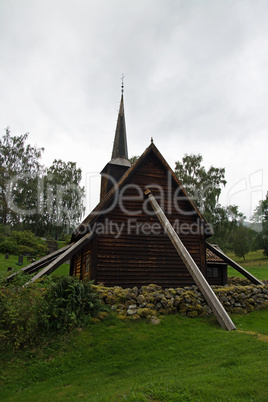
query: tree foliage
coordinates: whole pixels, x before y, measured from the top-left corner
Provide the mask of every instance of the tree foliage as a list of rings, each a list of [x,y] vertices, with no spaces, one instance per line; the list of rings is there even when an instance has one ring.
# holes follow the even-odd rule
[[[56,238],[63,232],[68,233],[73,230],[78,224],[84,212],[83,198],[85,190],[79,185],[82,178],[82,173],[81,169],[77,168],[76,163],[72,162],[65,162],[59,159],[60,160],[54,160],[53,163],[49,168],[45,177],[44,186],[45,191],[43,212],[45,227],[46,225],[46,234]]]
[[[61,160],[54,160],[53,164],[48,168],[41,165],[40,161],[44,148],[38,148],[35,146],[27,145],[28,134],[17,136],[11,136],[9,129],[6,129],[5,135],[0,140],[0,223],[13,229],[26,230],[31,231],[39,236],[44,236],[57,237],[63,233],[76,226],[84,211],[83,201],[84,195],[84,189],[80,184],[82,176],[81,169],[77,168],[76,163],[72,162],[65,162]]]
[[[226,185],[225,174],[225,169],[212,166],[207,170],[202,164],[203,159],[201,155],[185,154],[181,161],[176,162],[175,171],[176,174],[189,195],[194,201],[213,228],[214,234],[210,241],[219,245],[224,250],[235,250],[238,255],[244,258],[247,251],[256,249],[256,233],[252,230],[242,225],[245,219],[244,214],[238,211],[238,206],[234,205],[224,206],[220,205],[219,200],[222,188]]]
[[[129,160],[131,164],[131,166],[133,166],[139,158],[139,156],[135,155],[136,156],[132,156]]]
[[[268,197],[265,198],[267,199],[259,201],[259,204],[255,210],[253,215],[252,220],[260,225],[260,232],[258,236],[258,242],[259,248],[263,249],[264,251],[265,256],[268,257]]]
[[[213,227],[214,231],[213,242],[217,243],[222,249],[227,250],[233,250],[234,248],[235,235],[237,230],[239,226],[243,224],[245,217],[243,213],[239,212],[238,206],[234,205],[229,205],[231,206],[224,207],[218,204],[214,210],[213,219]]]
[[[245,262],[245,256],[250,250],[250,239],[249,235],[248,230],[247,228],[241,225],[237,229],[235,233],[234,240],[234,252],[236,256],[241,257]]]
[[[226,185],[225,174],[225,168],[216,168],[212,165],[207,171],[202,164],[203,157],[200,154],[196,155],[193,154],[189,155],[185,154],[181,162],[177,160],[175,167],[175,173],[190,196],[203,213],[206,218],[210,221],[214,214],[214,211],[218,203],[219,197],[221,193],[221,188]]]
[[[38,203],[36,188],[38,178],[43,171],[43,167],[40,163],[41,156],[44,149],[25,144],[29,134],[11,137],[8,127],[4,136],[0,141],[0,222],[5,225],[10,224],[14,226],[27,221],[29,214],[36,210],[36,206]]]

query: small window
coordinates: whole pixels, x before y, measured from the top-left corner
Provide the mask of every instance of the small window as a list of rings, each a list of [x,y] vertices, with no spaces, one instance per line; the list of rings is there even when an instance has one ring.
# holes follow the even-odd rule
[[[218,267],[207,267],[207,277],[210,278],[217,278],[221,276],[220,271]]]

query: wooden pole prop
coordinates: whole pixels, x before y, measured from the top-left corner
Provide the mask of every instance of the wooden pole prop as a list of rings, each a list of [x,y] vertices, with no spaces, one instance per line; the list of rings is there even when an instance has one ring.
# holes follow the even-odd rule
[[[90,239],[93,235],[94,233],[92,230],[91,232],[87,234],[84,236],[70,247],[46,267],[38,273],[28,282],[23,286],[26,286],[31,283],[45,275],[48,275],[55,271],[60,265],[83,247]]]
[[[149,200],[154,211],[159,220],[173,244],[175,248],[194,280],[217,319],[222,328],[229,331],[237,329],[213,291],[201,272],[192,258],[188,251],[183,244],[174,229],[157,202],[149,189],[145,191],[145,195],[148,196]]]
[[[48,265],[49,263],[55,259],[61,254],[72,246],[73,243],[66,246],[47,255],[23,268],[22,268],[18,271],[7,277],[7,281],[11,281],[14,277],[15,276],[20,273],[29,273],[29,274],[33,273],[43,267]]]
[[[219,257],[223,259],[223,260],[235,269],[242,274],[253,283],[257,285],[264,285],[261,281],[254,276],[245,269],[238,264],[222,252],[219,248],[215,247],[208,243],[206,243],[206,247]]]

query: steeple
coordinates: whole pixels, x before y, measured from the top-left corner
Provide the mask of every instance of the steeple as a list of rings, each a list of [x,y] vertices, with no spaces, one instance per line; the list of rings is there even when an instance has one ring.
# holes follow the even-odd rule
[[[111,160],[106,165],[101,172],[101,188],[100,201],[107,194],[114,185],[123,175],[126,171],[130,168],[131,164],[128,158],[127,142],[126,131],[125,116],[124,111],[124,101],[123,94],[124,90],[123,79],[122,75],[121,99],[116,128],[114,140]]]
[[[110,162],[110,163],[120,165],[126,166],[130,167],[131,165],[128,159],[127,140],[126,133],[126,129],[124,109],[124,105],[123,92],[122,92],[119,111],[118,116],[115,134],[113,147],[112,154],[112,158]]]

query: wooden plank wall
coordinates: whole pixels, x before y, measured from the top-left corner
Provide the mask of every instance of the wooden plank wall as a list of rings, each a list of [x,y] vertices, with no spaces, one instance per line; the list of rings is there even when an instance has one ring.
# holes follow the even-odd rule
[[[71,275],[83,280],[87,278],[87,279],[91,279],[91,267],[92,263],[91,248],[91,242],[86,246],[84,247],[80,250],[72,257],[71,262]]]
[[[74,276],[80,279],[81,278],[81,274],[82,270],[81,271],[82,253],[82,249],[76,253],[72,258],[71,262],[72,270],[72,276]]]
[[[154,283],[165,287],[190,285],[194,283],[189,273],[167,236],[162,229],[156,234],[135,233],[135,229],[129,234],[128,227],[128,220],[132,219],[141,224],[157,224],[161,226],[156,216],[148,216],[143,212],[137,216],[134,212],[142,208],[144,200],[128,200],[123,203],[128,211],[133,211],[128,215],[122,213],[118,205],[108,214],[99,218],[98,222],[104,224],[106,219],[124,226],[121,236],[117,238],[110,234],[103,234],[98,236],[96,276],[97,282],[101,282],[108,286],[116,285],[126,287],[141,286],[145,284]],[[148,185],[156,199],[159,192],[155,186],[159,186],[164,190],[165,200],[161,207],[168,212],[168,180],[167,171],[152,152],[132,176],[130,182],[139,185],[143,192]],[[205,274],[206,269],[204,236],[199,234],[194,235],[180,234],[181,239],[192,256],[200,270]],[[178,218],[181,223],[191,225],[199,221],[197,214],[179,214],[173,206],[170,214],[166,213],[172,225]],[[192,211],[192,207],[186,200],[181,200],[177,203],[182,210],[188,212]],[[125,196],[138,196],[137,190],[130,188],[125,192]],[[177,188],[173,180],[172,187],[172,195]],[[147,205],[148,210],[152,211],[149,201]]]
[[[86,279],[90,279],[91,277],[91,243],[90,243],[85,247],[83,248],[82,253],[83,254],[82,261],[82,273],[81,277],[83,280]]]

